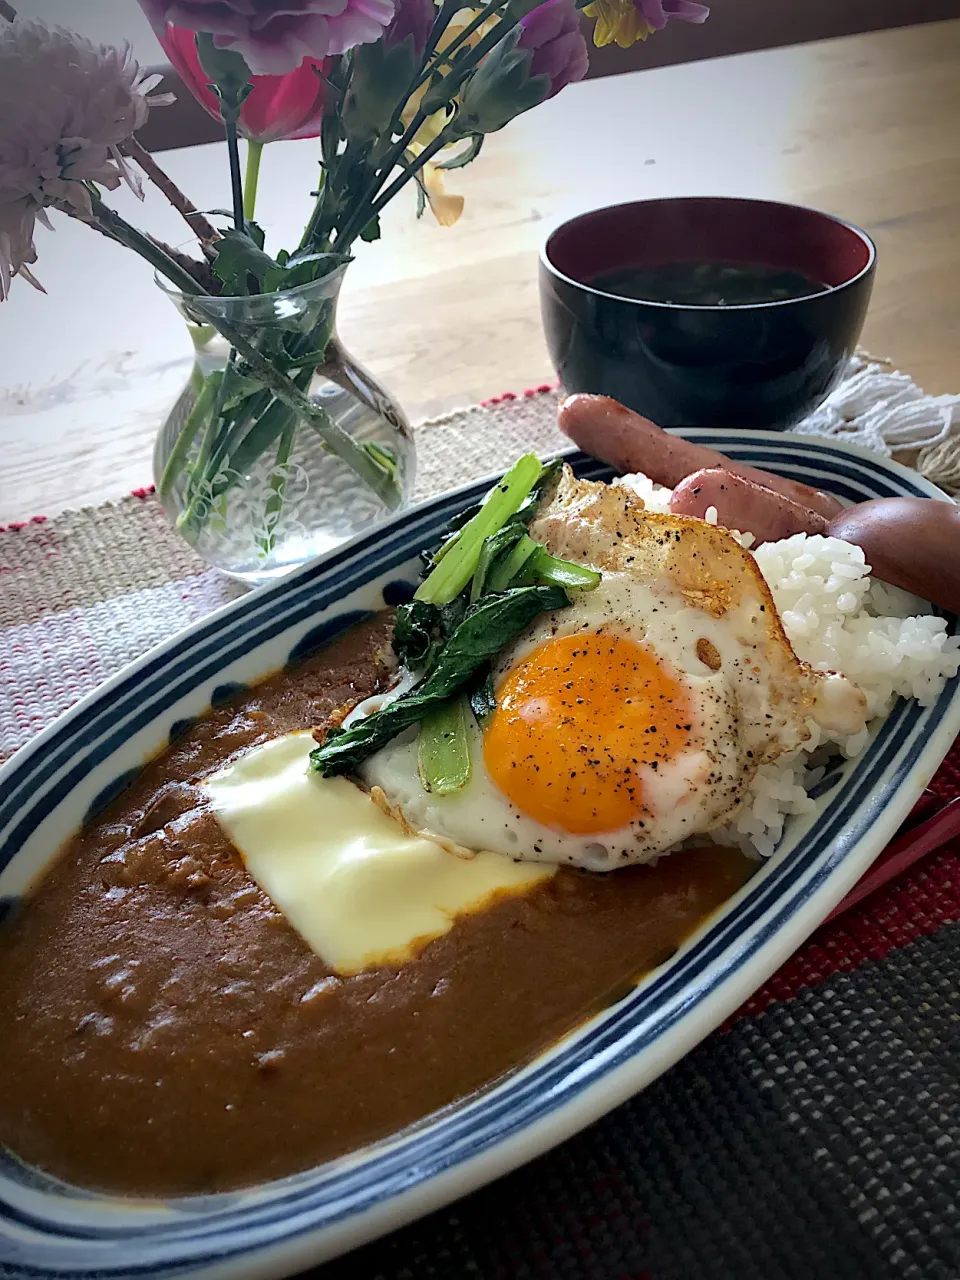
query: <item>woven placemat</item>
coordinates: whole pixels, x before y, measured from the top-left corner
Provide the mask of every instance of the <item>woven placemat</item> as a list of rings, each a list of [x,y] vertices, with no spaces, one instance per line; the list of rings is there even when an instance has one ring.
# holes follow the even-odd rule
[[[947,848],[818,934],[724,1027],[644,1093],[551,1154],[451,1207],[312,1274],[319,1280],[525,1280],[729,1280],[878,1280],[883,1277],[960,1278],[960,1001],[960,844]],[[152,491],[143,490],[116,503],[0,530],[0,760],[112,672],[173,632],[244,590],[204,565],[167,525]],[[552,450],[565,443],[555,427],[556,393],[545,387],[419,427],[419,497],[502,468],[525,449]],[[954,404],[927,406],[903,395],[884,417],[876,395],[859,387],[864,412],[830,407],[819,433],[850,436],[884,450],[938,448],[953,434]],[[912,817],[917,821],[960,792],[960,754],[955,747]],[[932,414],[944,414],[939,446],[933,439]]]

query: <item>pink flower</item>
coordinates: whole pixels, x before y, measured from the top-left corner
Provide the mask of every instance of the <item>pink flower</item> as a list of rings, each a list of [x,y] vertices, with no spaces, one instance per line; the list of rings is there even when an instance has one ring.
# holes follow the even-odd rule
[[[240,109],[239,130],[244,137],[261,143],[319,136],[324,100],[324,84],[317,74],[326,63],[306,57],[298,68],[281,76],[251,76],[252,90]],[[169,59],[191,93],[205,110],[218,121],[221,117],[218,99],[208,86],[208,77],[202,70],[196,50],[194,31],[168,25],[158,36]]]
[[[394,0],[285,0],[281,5],[275,0],[139,0],[142,7],[162,43],[169,24],[212,34],[215,46],[241,54],[254,75],[281,76],[299,67],[306,58],[321,59],[378,39],[394,14]]]
[[[516,47],[534,51],[528,74],[532,77],[544,75],[550,79],[550,87],[546,96],[552,97],[568,84],[583,79],[588,67],[588,48],[580,28],[580,17],[572,0],[547,0],[521,19],[521,34]]]
[[[580,31],[579,15],[573,0],[546,0],[525,16],[482,60],[459,93],[460,111],[455,124],[463,136],[496,132],[522,113],[538,105],[570,83],[582,79],[587,69],[588,57],[586,42]]]
[[[12,276],[19,273],[35,284],[28,266],[37,260],[33,237],[36,221],[49,226],[43,209],[52,205],[88,218],[92,209],[88,183],[114,190],[124,180],[140,195],[139,183],[118,147],[146,122],[150,107],[170,100],[167,96],[151,98],[148,92],[160,77],[144,78],[128,47],[95,46],[88,40],[39,22],[17,22],[0,27],[0,301],[8,295]]]

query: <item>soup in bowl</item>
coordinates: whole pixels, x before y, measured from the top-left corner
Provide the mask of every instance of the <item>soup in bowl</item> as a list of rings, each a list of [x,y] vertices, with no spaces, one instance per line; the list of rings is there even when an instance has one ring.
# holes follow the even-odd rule
[[[867,234],[852,225],[817,210],[760,200],[698,197],[643,201],[596,210],[568,221],[551,233],[541,254],[540,291],[545,336],[558,376],[568,391],[606,394],[662,425],[787,429],[815,409],[840,379],[859,337],[872,290],[877,250]]]

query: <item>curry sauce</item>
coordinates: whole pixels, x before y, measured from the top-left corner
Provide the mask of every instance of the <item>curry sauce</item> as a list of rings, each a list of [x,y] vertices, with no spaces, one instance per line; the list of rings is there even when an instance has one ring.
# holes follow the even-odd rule
[[[81,1186],[130,1194],[188,1194],[237,1188],[302,1170],[393,1132],[480,1088],[550,1046],[665,958],[756,870],[756,862],[720,846],[691,850],[649,866],[596,875],[565,868],[523,896],[502,897],[484,911],[464,917],[407,963],[340,978],[311,951],[250,877],[208,806],[199,781],[255,743],[316,724],[376,688],[391,621],[386,615],[358,628],[294,671],[277,675],[210,714],[147,765],[138,780],[74,840],[0,937],[0,1142],[28,1162]]]

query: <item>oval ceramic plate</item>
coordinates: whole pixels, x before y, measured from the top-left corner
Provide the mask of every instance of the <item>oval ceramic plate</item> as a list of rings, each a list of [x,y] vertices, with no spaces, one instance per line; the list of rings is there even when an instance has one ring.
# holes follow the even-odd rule
[[[118,1200],[64,1186],[8,1157],[0,1157],[0,1272],[5,1277],[279,1277],[332,1257],[448,1202],[553,1146],[647,1085],[717,1026],[794,951],[876,858],[923,790],[960,728],[960,681],[952,680],[930,708],[901,701],[876,732],[862,757],[833,767],[816,787],[817,813],[792,820],[776,853],[755,877],[670,960],[623,999],[529,1065],[469,1099],[383,1142],[308,1172],[240,1193],[159,1202]],[[50,727],[0,771],[0,915],[26,890],[88,813],[99,808],[188,721],[237,690],[309,652],[367,613],[399,600],[418,571],[418,550],[436,539],[448,519],[484,494],[488,480],[430,502],[281,580],[238,601],[142,657]],[[902,495],[944,496],[911,472],[863,450],[773,433],[686,433],[745,461],[831,490],[847,501]],[[605,478],[609,470],[579,454],[570,457],[581,476]]]

